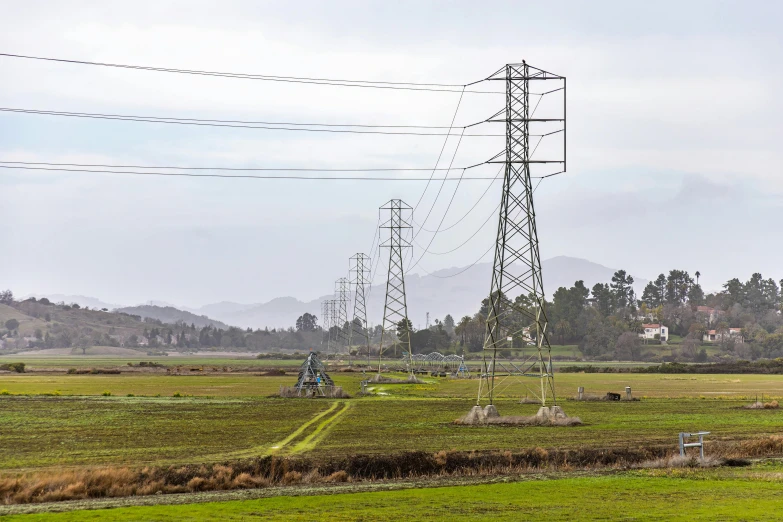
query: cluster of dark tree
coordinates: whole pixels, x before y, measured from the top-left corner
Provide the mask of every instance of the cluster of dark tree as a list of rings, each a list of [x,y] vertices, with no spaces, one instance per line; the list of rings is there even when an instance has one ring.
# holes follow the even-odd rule
[[[321,331],[324,344],[330,340],[339,344],[350,345],[351,351],[360,355],[368,353],[367,342],[371,354],[376,354],[382,342],[391,357],[403,355],[401,345],[406,344],[406,335],[410,335],[411,352],[418,354],[428,354],[436,351],[445,354],[454,353],[455,347],[453,341],[455,326],[452,316],[447,314],[443,320],[435,319],[434,325],[421,329],[415,329],[409,319],[403,319],[396,324],[394,330],[383,335],[383,329],[380,324],[371,329],[367,329],[360,319],[354,318],[353,323],[347,322],[341,327],[335,325],[327,329],[317,327],[317,318],[306,313],[297,320],[297,331],[301,325],[311,325],[312,331]]]
[[[545,305],[551,344],[576,345],[585,358],[632,360],[657,358],[647,345],[660,343],[659,339],[644,340],[640,336],[646,323],[664,324],[671,334],[683,339],[677,347],[676,359],[702,362],[708,359],[702,341],[709,330],[717,330],[718,343],[728,357],[766,358],[783,356],[782,279],[779,286],[773,279],[765,279],[757,273],[744,283],[737,279],[728,280],[721,292],[705,295],[698,281],[701,274],[697,271],[694,278],[685,270],[671,270],[667,275],[661,274],[646,286],[640,299],[633,290],[634,278],[624,270],[618,270],[608,284],[597,283],[590,289],[577,280],[571,288],[560,287]],[[535,338],[534,327],[525,334],[525,328],[532,326],[537,308],[530,296],[517,296],[513,302],[502,296],[492,296],[497,310],[513,337],[513,347],[518,348]],[[463,317],[455,327],[457,343],[469,352],[482,351],[491,301],[485,299],[476,315]],[[742,328],[742,336],[730,335],[731,328]],[[716,309],[713,313],[698,309],[701,307]]]
[[[752,361],[740,360],[703,364],[690,364],[675,362],[658,365],[628,367],[608,366],[563,366],[559,371],[565,373],[652,373],[675,374],[773,374],[778,375],[783,374],[783,358]]]

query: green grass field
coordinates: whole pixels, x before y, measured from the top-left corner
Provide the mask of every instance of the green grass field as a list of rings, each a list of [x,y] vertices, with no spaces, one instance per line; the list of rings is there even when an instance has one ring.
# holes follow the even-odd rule
[[[70,465],[210,462],[269,454],[272,446],[334,405],[334,401],[272,398],[120,397],[4,397],[0,397],[0,445],[8,450],[0,454],[0,468],[7,471],[22,468]],[[617,403],[568,401],[562,404],[569,415],[580,417],[586,425],[565,429],[542,427],[499,427],[481,428],[453,425],[453,421],[467,412],[474,402],[469,399],[364,398],[342,401],[351,404],[317,441],[301,449],[316,456],[401,452],[412,450],[500,450],[536,447],[559,448],[632,446],[637,444],[674,445],[679,431],[710,430],[714,439],[741,439],[783,432],[783,416],[779,410],[744,410],[736,401],[688,399],[675,400],[659,399]],[[533,415],[538,406],[503,399],[496,404],[503,415]],[[304,435],[319,427],[315,423]]]
[[[7,520],[71,521],[75,520],[156,521],[185,520],[252,520],[311,521],[326,518],[340,521],[383,520],[607,520],[699,520],[746,521],[778,520],[783,506],[783,498],[780,494],[780,477],[783,468],[778,462],[739,470],[656,470],[570,477],[543,476],[510,482],[353,493],[315,494],[303,492],[306,496],[281,496],[248,500],[172,505],[125,507],[103,510],[9,516]]]
[[[782,410],[749,410],[742,408],[757,396],[783,398],[783,375],[556,374],[561,404],[569,415],[580,417],[585,425],[567,428],[537,427],[467,427],[452,423],[474,404],[479,380],[422,376],[423,384],[371,384],[372,397],[358,396],[362,372],[332,372],[333,377],[353,398],[334,400],[283,399],[275,396],[281,386],[295,383],[294,369],[285,376],[267,376],[252,372],[167,375],[164,371],[123,373],[119,375],[68,375],[63,372],[3,373],[0,378],[0,479],[24,472],[53,473],[66,468],[217,463],[266,455],[301,456],[319,460],[359,454],[385,455],[411,451],[492,450],[555,449],[661,447],[676,448],[678,431],[710,430],[707,447],[717,441],[732,441],[783,433]],[[345,515],[341,520],[396,518],[398,512],[425,519],[454,507],[453,519],[525,518],[551,481],[528,481],[509,484],[454,486],[416,491],[379,492],[308,497],[312,503],[286,497],[244,502],[81,512],[58,515],[64,519],[113,516],[119,519],[170,520],[193,517],[310,519],[309,505]],[[659,499],[672,495],[697,510],[700,496],[718,499],[705,514],[734,516],[727,506],[763,506],[748,512],[764,514],[774,503],[764,479],[755,490],[748,478],[705,471],[706,475],[680,477],[637,472],[624,475],[556,478],[572,495],[556,495],[542,516],[553,520],[573,518],[574,510],[589,504],[599,516],[605,502],[630,503],[640,494],[648,513],[663,519],[684,512]],[[527,387],[536,387],[536,379],[514,378],[504,382],[495,404],[503,415],[533,415],[539,406],[519,403]],[[601,395],[631,386],[639,402],[579,402],[571,399],[580,385],[590,394]],[[306,493],[308,485],[288,493]],[[781,477],[780,469],[764,477]],[[411,511],[392,506],[411,505]]]
[[[185,371],[182,375],[167,375],[162,369],[157,373],[129,372],[118,375],[67,375],[62,372],[49,372],[22,374],[12,373],[0,374],[0,393],[4,390],[11,394],[101,395],[107,390],[117,397],[132,394],[139,396],[172,395],[176,393],[198,396],[213,396],[254,397],[275,395],[281,385],[293,385],[296,380],[296,368],[282,368],[289,374],[282,376],[262,376],[250,373],[196,372]],[[664,398],[690,397],[747,399],[757,396],[783,398],[783,375],[616,374],[597,374],[561,373],[556,376],[558,395],[565,398],[576,396],[578,386],[584,386],[587,394],[604,395],[609,391],[624,393],[625,386],[631,386],[635,397]],[[472,398],[477,394],[478,379],[459,379],[422,376],[424,384],[412,385],[378,385],[371,387],[379,396],[406,398]],[[504,382],[498,388],[500,397],[518,397],[531,394],[538,384],[535,379],[515,377]],[[359,372],[333,372],[331,377],[352,396],[360,391],[360,381],[367,376]]]
[[[0,357],[0,363],[23,362],[32,370],[40,369],[65,368],[124,368],[130,362],[137,364],[141,361],[149,361],[170,367],[179,366],[191,366],[245,368],[289,367],[294,370],[303,362],[300,360],[257,359],[253,353],[246,356],[227,356],[217,353],[213,356],[149,356],[140,352],[138,356],[124,356],[80,354],[47,356],[31,355],[6,355]]]

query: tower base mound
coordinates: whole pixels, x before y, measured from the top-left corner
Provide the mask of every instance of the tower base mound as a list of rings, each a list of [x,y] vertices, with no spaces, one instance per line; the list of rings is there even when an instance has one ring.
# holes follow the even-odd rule
[[[474,426],[500,425],[517,426],[573,426],[582,424],[581,420],[576,417],[568,417],[560,406],[541,407],[535,416],[500,416],[497,409],[494,405],[488,405],[483,408],[477,404],[466,415],[461,418],[456,420],[454,424]]]

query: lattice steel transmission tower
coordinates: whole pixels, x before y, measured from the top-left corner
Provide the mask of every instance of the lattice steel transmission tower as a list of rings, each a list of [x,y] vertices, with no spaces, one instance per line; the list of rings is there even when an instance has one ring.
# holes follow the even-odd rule
[[[330,301],[326,300],[321,302],[321,316],[322,338],[321,344],[323,345],[324,337],[326,338],[327,348],[325,353],[328,357],[328,352],[330,335],[330,331],[331,323],[329,302]]]
[[[328,328],[327,347],[325,359],[328,359],[331,353],[336,350],[336,339],[337,335],[334,327],[337,321],[338,307],[336,299],[333,299],[325,301],[326,307],[326,311],[324,315],[327,319],[328,322],[325,322]]]
[[[348,278],[340,278],[335,281],[336,308],[335,325],[337,327],[336,336],[336,340],[338,348],[347,346],[348,336],[348,332],[346,325],[348,318],[348,311],[350,296],[350,284]]]
[[[371,274],[371,258],[363,253],[358,253],[350,257],[350,266],[351,284],[353,285],[354,301],[353,313],[350,319],[350,325],[348,341],[349,350],[353,342],[361,343],[361,349],[357,351],[361,354],[362,350],[366,350],[367,357],[369,364],[370,350],[370,343],[369,326],[367,321],[366,302],[366,293],[368,285],[371,284],[370,274]]]
[[[388,339],[393,339],[395,351],[398,346],[408,355],[408,370],[412,371],[410,336],[410,322],[408,318],[403,263],[403,251],[411,246],[410,242],[405,236],[404,232],[413,228],[410,223],[412,216],[412,208],[401,200],[393,198],[379,209],[389,213],[389,219],[380,224],[380,229],[389,229],[389,238],[379,245],[389,249],[389,259],[385,300],[381,338],[379,350],[379,374],[381,370],[384,342]]]
[[[566,171],[565,122],[566,115],[565,78],[531,66],[524,62],[520,64],[508,64],[487,79],[505,82],[506,106],[487,121],[506,123],[506,148],[488,162],[506,164],[489,298],[486,334],[483,353],[483,363],[477,405],[486,399],[491,406],[502,383],[516,372],[496,372],[499,350],[520,351],[524,361],[517,373],[540,378],[540,404],[546,407],[548,399],[556,406],[555,386],[552,368],[539,245],[533,198],[534,182]],[[532,159],[543,140],[546,159]],[[524,351],[527,346],[535,346],[534,354],[525,356]],[[531,137],[538,139],[531,153]],[[546,113],[542,117],[534,118],[539,109]],[[531,93],[530,84],[536,85],[536,93]],[[536,127],[536,133],[531,135],[530,128]],[[536,176],[530,175],[534,167]],[[531,96],[535,102],[531,107]]]

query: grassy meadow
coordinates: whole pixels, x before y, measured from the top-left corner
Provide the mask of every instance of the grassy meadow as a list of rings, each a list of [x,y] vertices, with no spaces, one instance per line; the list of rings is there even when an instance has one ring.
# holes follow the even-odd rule
[[[294,384],[299,361],[195,358],[182,366],[180,375],[158,368],[128,367],[126,358],[88,358],[80,368],[118,368],[121,374],[66,374],[80,356],[42,361],[27,360],[31,373],[0,373],[0,469],[0,480],[28,474],[109,467],[180,466],[221,463],[271,456],[325,460],[360,455],[402,455],[408,452],[501,452],[543,448],[547,450],[619,449],[644,447],[676,449],[678,431],[708,430],[706,453],[711,445],[783,434],[782,410],[751,410],[742,408],[758,397],[783,399],[783,375],[555,374],[560,401],[567,414],[581,418],[584,425],[566,428],[540,427],[468,427],[452,423],[474,405],[479,380],[420,376],[421,384],[369,384],[370,397],[359,394],[363,372],[332,371],[332,378],[352,397],[343,399],[284,399],[276,396],[280,387]],[[347,514],[345,520],[379,518],[372,513],[427,519],[430,513],[449,513],[451,518],[477,520],[510,517],[535,511],[552,520],[569,519],[583,505],[601,514],[607,503],[642,502],[652,518],[673,519],[686,511],[732,517],[729,505],[744,506],[762,517],[777,501],[769,494],[782,470],[768,473],[754,488],[748,475],[732,475],[723,468],[681,476],[652,471],[583,476],[578,471],[545,481],[508,479],[511,483],[309,496],[307,504],[287,495],[308,494],[310,486],[301,485],[276,498],[229,502],[150,507],[29,516],[67,520],[109,516],[122,520],[168,520],[188,518],[311,520],[310,507]],[[513,377],[502,382],[496,403],[502,415],[534,415],[539,406],[518,401],[538,385],[536,379]],[[578,385],[596,397],[630,387],[638,401],[573,401]],[[543,509],[536,497],[550,491],[553,479],[573,495],[556,493]],[[659,500],[675,494],[686,510]],[[717,500],[700,512],[703,498]]]

